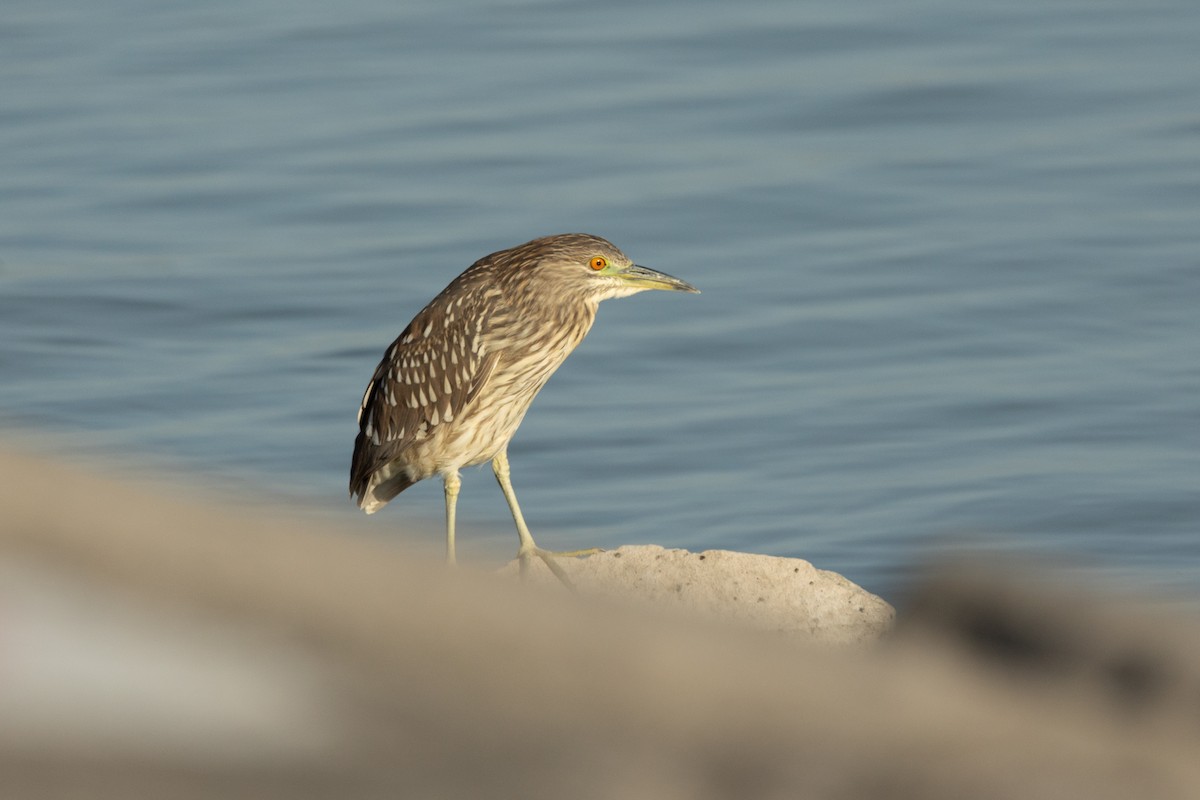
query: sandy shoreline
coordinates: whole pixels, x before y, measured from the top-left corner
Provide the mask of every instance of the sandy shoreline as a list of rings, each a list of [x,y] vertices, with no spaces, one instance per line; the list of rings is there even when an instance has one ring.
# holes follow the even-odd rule
[[[887,626],[850,649],[761,633],[764,627],[735,613],[713,625],[662,614],[663,598],[637,604],[633,586],[679,586],[675,596],[701,597],[700,585],[779,587],[778,575],[716,570],[718,558],[641,548],[625,551],[624,604],[590,595],[581,576],[581,597],[469,569],[453,574],[394,545],[275,513],[185,500],[28,457],[0,453],[0,773],[6,796],[173,797],[597,797],[1180,798],[1200,796],[1199,624],[989,571],[955,571],[931,580],[901,609],[896,634],[865,649]],[[796,602],[794,586],[779,602]]]

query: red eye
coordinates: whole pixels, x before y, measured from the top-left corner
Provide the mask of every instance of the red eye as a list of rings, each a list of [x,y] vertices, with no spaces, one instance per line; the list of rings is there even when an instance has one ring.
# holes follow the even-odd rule
[[[594,270],[598,271],[604,269],[608,264],[607,259],[601,256],[595,256],[590,261],[590,267]]]

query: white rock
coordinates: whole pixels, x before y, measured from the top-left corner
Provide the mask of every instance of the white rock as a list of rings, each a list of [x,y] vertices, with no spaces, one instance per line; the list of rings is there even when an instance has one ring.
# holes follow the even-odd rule
[[[697,553],[653,545],[627,546],[583,558],[562,558],[558,561],[582,594],[645,601],[667,608],[690,610],[718,620],[821,642],[845,644],[874,641],[892,628],[895,615],[894,607],[835,572],[818,569],[805,560],[718,550]],[[527,578],[537,584],[558,582],[540,559],[531,559]],[[500,571],[516,577],[520,568],[515,560]]]

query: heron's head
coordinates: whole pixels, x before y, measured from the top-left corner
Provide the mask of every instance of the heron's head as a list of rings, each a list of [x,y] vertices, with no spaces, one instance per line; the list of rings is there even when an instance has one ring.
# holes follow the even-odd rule
[[[699,293],[696,288],[684,281],[659,271],[635,264],[616,247],[602,237],[573,233],[556,235],[534,240],[509,251],[528,263],[537,274],[539,282],[549,291],[558,291],[596,301],[625,296],[648,290],[661,290]]]

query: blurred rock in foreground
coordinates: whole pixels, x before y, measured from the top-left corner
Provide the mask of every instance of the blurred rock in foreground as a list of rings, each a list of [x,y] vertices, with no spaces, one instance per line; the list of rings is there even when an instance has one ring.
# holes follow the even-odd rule
[[[648,607],[614,604],[466,570],[455,573],[372,538],[318,528],[288,516],[177,500],[40,461],[0,455],[0,797],[162,798],[725,798],[1200,798],[1200,624],[1034,581],[1027,574],[953,568],[923,584],[885,642],[849,650],[658,615]]]

